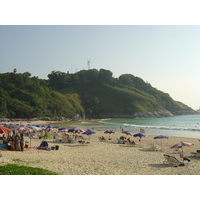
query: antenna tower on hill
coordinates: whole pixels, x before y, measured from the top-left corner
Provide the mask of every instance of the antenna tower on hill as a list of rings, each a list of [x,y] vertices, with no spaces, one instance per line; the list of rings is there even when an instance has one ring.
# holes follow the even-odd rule
[[[87,59],[87,64],[89,70],[90,68],[90,60]]]

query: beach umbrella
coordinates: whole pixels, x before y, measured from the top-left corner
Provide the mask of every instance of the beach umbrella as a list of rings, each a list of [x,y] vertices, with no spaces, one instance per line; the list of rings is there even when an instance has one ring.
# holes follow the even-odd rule
[[[30,132],[34,130],[26,127],[25,127],[24,131],[26,132]]]
[[[165,139],[169,139],[169,137],[161,135],[154,137],[154,139],[161,139],[161,151],[163,148],[162,140]]]
[[[66,132],[67,130],[67,128],[59,128],[58,131],[62,132]]]
[[[125,133],[124,134],[133,136],[134,135],[130,132],[128,131],[124,131],[121,133]]]
[[[75,133],[81,133],[86,131],[82,129],[75,129]]]
[[[37,127],[41,127],[41,125],[34,125]]]
[[[111,130],[107,130],[103,133],[105,134],[109,134],[109,139],[110,137],[110,135],[115,133],[115,131]]]
[[[188,147],[193,145],[195,144],[184,142],[180,141],[182,142],[176,144],[170,147],[173,148],[181,148],[182,150],[182,155],[181,155],[183,158],[183,148],[184,146]]]
[[[11,132],[12,130],[8,128],[1,126],[0,127],[0,133],[7,133],[7,134]]]
[[[21,130],[25,130],[25,127],[19,127],[14,130],[19,130],[17,131]]]
[[[95,134],[97,133],[91,130],[88,130],[84,132],[81,134],[88,135],[89,135],[89,139],[90,137],[90,135]]]
[[[3,126],[9,129],[15,129],[16,127],[14,124],[10,125],[8,124]]]
[[[48,131],[52,131],[53,129],[53,127],[49,125],[43,130],[50,132]]]
[[[141,141],[142,136],[143,137],[147,137],[147,135],[142,133],[138,133],[133,135],[135,137],[139,137],[140,138],[139,141],[140,143]]]
[[[185,146],[188,146],[186,147],[191,146],[195,144],[184,142],[180,141],[182,142],[176,144],[171,147],[172,148],[181,148]]]
[[[133,135],[135,137],[139,137],[139,139],[140,137],[139,142],[141,142],[141,140],[142,137],[147,137],[147,135],[142,133],[138,133]],[[139,144],[139,146],[140,146],[140,145]]]
[[[135,137],[139,137],[140,138],[139,141],[142,141],[140,139],[143,137],[147,137],[147,135],[142,133],[138,133],[133,135]]]
[[[68,132],[75,132],[75,129],[68,129]]]
[[[40,127],[32,126],[28,126],[27,128],[38,131],[42,129]]]

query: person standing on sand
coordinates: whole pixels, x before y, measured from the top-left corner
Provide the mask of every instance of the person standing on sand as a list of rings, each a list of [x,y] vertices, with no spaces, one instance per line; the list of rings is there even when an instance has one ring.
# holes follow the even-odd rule
[[[15,139],[15,149],[16,151],[20,151],[19,142],[19,136],[20,135],[16,134]]]
[[[16,146],[15,137],[15,131],[13,131],[13,134],[11,138],[12,142],[12,150],[16,150]]]
[[[20,150],[23,151],[24,151],[24,138],[22,133],[19,135],[21,136],[20,139]]]

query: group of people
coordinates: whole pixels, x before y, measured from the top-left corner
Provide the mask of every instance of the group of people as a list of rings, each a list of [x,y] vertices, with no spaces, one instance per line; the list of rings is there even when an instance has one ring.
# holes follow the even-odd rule
[[[3,142],[7,144],[10,143],[11,147],[11,150],[20,151],[24,151],[24,137],[22,132],[19,136],[18,132],[16,135],[15,130],[12,135],[13,136],[9,136],[8,138],[3,137]]]

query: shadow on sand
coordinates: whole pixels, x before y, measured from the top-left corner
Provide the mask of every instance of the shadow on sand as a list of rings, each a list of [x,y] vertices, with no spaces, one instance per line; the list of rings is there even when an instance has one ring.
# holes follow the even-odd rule
[[[160,164],[149,164],[149,166],[159,168],[168,168],[169,166],[170,165]]]

